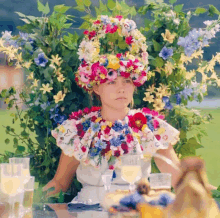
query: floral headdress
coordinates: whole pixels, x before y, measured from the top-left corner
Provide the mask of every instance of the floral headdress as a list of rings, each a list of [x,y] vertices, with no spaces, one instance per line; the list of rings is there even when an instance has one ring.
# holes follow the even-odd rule
[[[76,73],[75,79],[78,85],[90,93],[92,92],[92,88],[95,84],[99,85],[107,81],[111,81],[117,78],[117,76],[122,76],[126,78],[130,77],[132,79],[135,86],[142,86],[147,79],[147,73],[149,69],[148,64],[148,57],[146,39],[142,33],[137,29],[136,24],[133,20],[125,19],[122,16],[110,17],[106,15],[100,15],[95,21],[90,19],[91,27],[83,32],[85,36],[79,46],[78,53],[81,63]]]

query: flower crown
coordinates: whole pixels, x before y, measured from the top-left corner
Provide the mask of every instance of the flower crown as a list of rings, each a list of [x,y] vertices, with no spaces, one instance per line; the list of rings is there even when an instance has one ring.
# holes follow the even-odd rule
[[[126,78],[131,77],[135,86],[142,86],[147,79],[147,73],[149,69],[148,64],[148,57],[146,39],[142,33],[136,28],[136,24],[133,20],[125,19],[122,16],[110,17],[106,15],[100,15],[95,21],[90,19],[91,27],[83,32],[85,36],[80,45],[77,53],[81,62],[81,63],[76,73],[75,79],[78,85],[86,90],[90,95],[92,92],[92,87],[97,84],[98,85],[110,81],[115,80],[118,76],[122,76]]]

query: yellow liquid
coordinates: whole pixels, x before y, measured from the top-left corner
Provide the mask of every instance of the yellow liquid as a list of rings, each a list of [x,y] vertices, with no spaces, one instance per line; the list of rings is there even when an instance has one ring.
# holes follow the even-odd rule
[[[22,171],[22,175],[25,176],[30,176],[30,174],[29,169],[23,169]]]
[[[141,178],[141,166],[127,165],[123,166],[122,165],[121,171],[121,175],[124,180],[130,183],[134,183],[136,180]]]
[[[24,194],[23,205],[25,207],[32,207],[33,201],[33,197],[34,191],[32,190],[25,190]]]
[[[2,177],[1,180],[1,187],[2,191],[6,194],[13,195],[11,194],[16,194],[18,187],[19,189],[20,183],[20,179],[15,177]]]

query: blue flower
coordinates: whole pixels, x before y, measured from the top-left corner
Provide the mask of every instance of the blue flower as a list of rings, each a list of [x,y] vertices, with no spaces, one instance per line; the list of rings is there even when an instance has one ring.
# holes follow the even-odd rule
[[[24,33],[19,31],[19,34],[22,39],[26,41],[27,41],[27,40],[29,36],[29,34],[28,33]]]
[[[191,96],[193,92],[194,91],[190,88],[185,88],[184,90],[179,93],[183,96],[184,96],[185,100],[186,98],[187,100],[188,96]]]
[[[120,122],[116,121],[114,125],[113,124],[112,129],[116,131],[117,132],[121,131],[121,129],[122,131],[124,127],[123,126]]]
[[[120,146],[122,142],[121,141],[119,137],[117,138],[113,137],[110,141],[111,145],[115,146],[116,147]]]
[[[146,117],[148,121],[152,120],[152,115],[146,115]]]
[[[91,122],[90,120],[86,120],[86,121],[82,123],[83,127],[83,131],[86,131],[90,128]]]
[[[132,207],[130,208],[136,209],[136,205],[139,203],[144,201],[143,197],[136,191],[135,193],[130,195],[126,196],[120,200],[120,204],[127,207]]]
[[[99,152],[103,149],[96,147],[94,147],[90,149],[90,156],[93,157],[99,154]]]
[[[162,98],[162,100],[164,103],[168,103],[169,101],[169,97],[165,96]]]
[[[153,132],[154,131],[154,127],[152,121],[148,121],[147,124],[149,129]]]
[[[102,21],[104,25],[111,24],[111,22],[108,16],[106,15],[101,15],[101,21]]]
[[[50,102],[48,100],[47,104],[46,102],[40,105],[40,107],[44,110],[46,110],[47,107],[50,106]]]
[[[125,131],[125,135],[130,134],[130,133],[129,129],[126,129]]]
[[[158,204],[161,206],[166,207],[170,204],[173,203],[174,199],[169,195],[165,193],[162,194],[161,193],[158,201]]]
[[[56,104],[55,107],[50,109],[50,112],[55,112],[53,111],[58,112],[59,108],[58,109],[58,104]]]
[[[159,56],[163,58],[165,60],[166,60],[171,56],[173,55],[173,49],[169,49],[165,47],[163,47],[163,48],[159,54]]]
[[[98,123],[93,123],[92,121],[91,126],[93,132],[98,132],[100,129],[100,124]]]
[[[11,31],[7,31],[7,30],[4,32],[2,32],[2,39],[6,40],[6,41],[12,38],[11,33],[13,32]]]
[[[173,109],[173,107],[171,103],[170,104],[170,100],[169,102],[165,104],[164,109],[168,109],[169,110]]]
[[[181,96],[178,92],[178,94],[175,94],[176,100],[176,104],[179,105],[180,105],[181,101]]]
[[[65,119],[66,121],[67,117],[66,115],[59,115],[55,117],[54,120],[56,123],[62,124]]]
[[[111,181],[113,181],[113,179],[117,177],[115,170],[113,172]]]
[[[124,141],[125,138],[124,135],[120,135],[119,138],[121,141]]]
[[[49,61],[44,57],[44,53],[40,53],[39,55],[38,53],[38,58],[34,58],[34,60],[37,65],[38,66],[45,67],[47,62]]]
[[[105,149],[107,146],[107,144],[103,141],[99,139],[95,144],[95,147],[101,149]]]

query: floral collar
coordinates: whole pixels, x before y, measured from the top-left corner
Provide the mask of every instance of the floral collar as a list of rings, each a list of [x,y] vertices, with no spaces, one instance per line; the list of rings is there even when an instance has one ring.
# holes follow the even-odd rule
[[[118,120],[113,123],[105,120],[101,116],[101,107],[93,107],[90,109],[86,108],[77,112],[72,112],[69,116],[69,120],[72,120],[74,123],[75,130],[77,137],[71,138],[72,145],[79,146],[79,142],[82,146],[80,147],[82,154],[77,157],[82,159],[84,164],[90,164],[98,168],[100,165],[103,158],[107,160],[109,165],[110,169],[114,168],[115,163],[117,159],[121,156],[125,154],[132,153],[140,153],[143,149],[140,143],[147,138],[147,133],[152,132],[156,128],[158,128],[159,122],[155,119],[153,121],[154,116],[164,119],[164,115],[159,115],[158,112],[148,109],[150,108],[134,109],[130,109],[128,113],[123,120]]]

